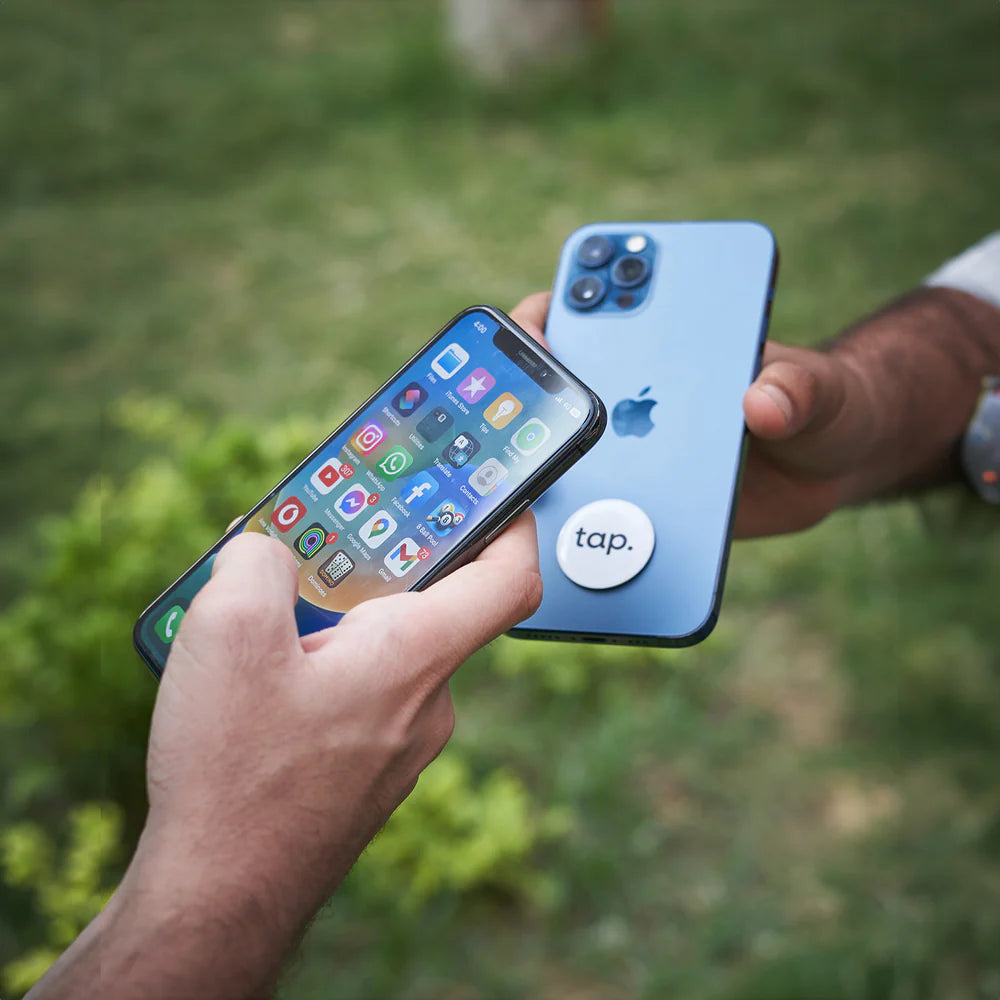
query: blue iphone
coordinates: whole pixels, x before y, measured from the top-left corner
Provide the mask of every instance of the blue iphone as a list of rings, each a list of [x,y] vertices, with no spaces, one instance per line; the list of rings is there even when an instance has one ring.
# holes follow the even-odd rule
[[[299,568],[298,628],[301,635],[335,625],[349,609],[368,598],[406,590],[420,590],[476,554],[598,440],[607,421],[600,399],[498,310],[478,305],[459,314],[239,522],[234,528],[147,608],[134,627],[134,645],[155,674],[160,677],[178,627],[195,594],[209,579],[214,556],[227,539],[242,531],[264,532],[288,546]]]
[[[590,224],[571,235],[561,253],[546,330],[551,350],[595,389],[611,412],[610,431],[599,445],[535,504],[545,594],[540,610],[512,633],[520,637],[660,646],[688,646],[708,636],[719,614],[742,462],[745,431],[741,399],[760,367],[776,276],[777,252],[773,234],[760,223],[734,222]]]

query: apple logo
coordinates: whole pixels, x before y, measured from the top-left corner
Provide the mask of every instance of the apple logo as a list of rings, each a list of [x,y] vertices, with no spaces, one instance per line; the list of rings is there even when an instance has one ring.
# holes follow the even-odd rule
[[[612,426],[615,434],[621,437],[633,435],[639,437],[644,437],[653,429],[654,425],[650,417],[650,411],[658,402],[653,399],[642,399],[650,390],[651,386],[647,386],[639,394],[639,399],[624,399],[615,406],[612,413]]]

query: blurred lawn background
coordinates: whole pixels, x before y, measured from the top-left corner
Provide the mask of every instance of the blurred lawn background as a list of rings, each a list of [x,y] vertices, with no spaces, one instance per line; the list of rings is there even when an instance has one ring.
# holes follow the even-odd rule
[[[7,883],[0,886],[0,968],[45,942],[60,948],[59,905],[111,885],[142,819],[142,752],[154,684],[130,648],[129,625],[151,596],[455,311],[475,301],[507,307],[550,282],[560,244],[576,225],[600,219],[760,218],[774,229],[783,255],[771,335],[811,344],[914,284],[940,261],[996,227],[1000,170],[1000,9],[988,0],[846,0],[840,3],[617,0],[609,36],[582,60],[500,89],[477,83],[449,57],[435,0],[273,3],[8,0],[0,9],[0,304],[2,441],[0,553],[0,728]],[[721,624],[709,642],[686,652],[618,650],[497,641],[456,677],[456,739],[313,927],[280,993],[287,998],[818,998],[1000,997],[1000,660],[996,651],[1000,533],[970,507],[948,500],[844,512],[804,536],[735,546]],[[124,822],[91,887],[73,881],[82,848],[66,816],[88,801]]]

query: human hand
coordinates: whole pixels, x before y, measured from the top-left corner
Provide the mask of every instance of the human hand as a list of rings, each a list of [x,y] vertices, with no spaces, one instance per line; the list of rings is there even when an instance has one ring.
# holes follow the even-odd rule
[[[287,548],[262,534],[242,533],[224,547],[214,561],[212,577],[193,600],[174,641],[154,707],[147,766],[149,813],[136,853],[114,898],[35,989],[36,996],[90,996],[97,968],[107,997],[244,996],[266,995],[299,934],[450,736],[455,720],[447,681],[469,655],[534,612],[542,598],[534,519],[527,511],[475,559],[426,589],[372,599],[349,611],[335,628],[300,638],[294,616],[299,577]]]
[[[158,985],[141,996],[201,995],[189,989],[200,973],[218,986],[212,996],[264,994],[301,931],[449,737],[455,720],[447,680],[470,654],[533,612],[542,598],[534,523],[529,511],[472,561],[427,589],[368,600],[347,613],[336,627],[300,638],[292,611],[299,592],[296,568],[286,547],[256,532],[239,535],[219,551],[211,579],[192,602],[172,647],[154,708],[147,769],[149,813],[136,855],[114,900],[102,918],[103,933],[120,948],[102,953],[106,968],[113,968],[114,957],[155,938],[165,962],[145,961],[142,972]],[[184,936],[184,918],[200,943]],[[169,958],[172,939],[180,955]]]
[[[527,514],[474,561],[424,591],[372,599],[350,611],[336,627],[300,639],[292,612],[299,588],[294,563],[283,546],[251,532],[232,540],[216,558],[212,579],[194,600],[175,641],[154,709],[148,764],[150,838],[196,844],[228,864],[264,868],[268,877],[294,887],[303,877],[325,897],[450,736],[454,719],[447,681],[467,656],[534,610],[541,593],[533,521]]]
[[[735,533],[744,537],[794,531],[814,524],[836,508],[881,497],[899,496],[956,481],[954,451],[974,410],[984,376],[1000,370],[1000,311],[992,304],[961,289],[920,286],[854,324],[819,351],[768,343],[762,370],[744,397],[744,413],[751,436]]]
[[[877,439],[879,413],[862,367],[847,356],[790,346],[771,341],[766,344],[761,372],[744,395],[743,410],[750,438],[734,530],[736,537],[752,537],[797,531],[814,525],[840,506],[859,498],[858,472],[868,460],[871,447]]]
[[[855,471],[867,456],[866,444],[873,439],[873,422],[877,416],[868,392],[863,370],[846,357],[770,342],[766,346],[762,371],[744,396],[744,413],[751,437],[734,532],[741,538],[793,531],[810,526],[853,497]],[[515,310],[521,327],[547,348],[543,333],[552,293],[542,291],[525,298]]]
[[[298,593],[293,563],[282,547],[236,538],[216,559],[211,580],[186,615],[162,681],[153,720],[149,757],[150,829],[227,829],[235,815],[245,815],[256,795],[264,826],[278,825],[276,836],[317,843],[323,892],[329,892],[448,739],[455,721],[447,681],[466,656],[533,612],[542,598],[533,516],[522,517],[474,561],[424,591],[370,600],[349,612],[336,628],[299,639],[291,611]],[[531,298],[512,310],[512,317],[540,340],[536,303]],[[287,821],[285,809],[303,812],[297,823]],[[332,770],[339,782],[333,795],[328,784]]]

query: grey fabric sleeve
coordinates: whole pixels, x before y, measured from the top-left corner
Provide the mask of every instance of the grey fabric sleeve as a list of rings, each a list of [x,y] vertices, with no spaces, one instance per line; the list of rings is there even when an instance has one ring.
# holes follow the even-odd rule
[[[1000,229],[944,264],[923,280],[926,286],[944,286],[958,289],[974,295],[1000,308]]]

